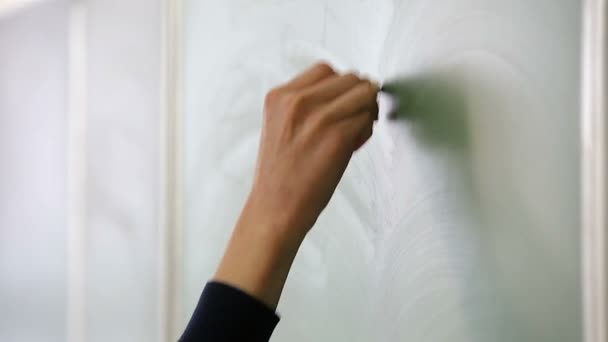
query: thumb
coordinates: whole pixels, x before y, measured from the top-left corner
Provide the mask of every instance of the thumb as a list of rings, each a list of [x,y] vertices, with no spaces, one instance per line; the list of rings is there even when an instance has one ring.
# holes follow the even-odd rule
[[[374,114],[369,111],[363,111],[365,112],[360,112],[343,120],[339,123],[342,127],[341,128],[349,141],[353,152],[359,149],[371,136],[373,132],[373,128]]]

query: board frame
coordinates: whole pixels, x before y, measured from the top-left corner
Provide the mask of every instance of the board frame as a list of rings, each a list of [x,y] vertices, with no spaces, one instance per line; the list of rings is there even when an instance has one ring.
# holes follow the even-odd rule
[[[608,123],[606,119],[607,63],[607,6],[605,0],[585,0],[583,4],[582,31],[581,85],[581,183],[582,193],[581,200],[582,222],[581,230],[582,290],[583,332],[585,342],[608,342],[608,255],[607,251],[608,207],[608,192],[605,174],[608,170],[607,146],[608,142]]]
[[[183,236],[182,208],[183,188],[182,168],[183,162],[183,143],[181,138],[183,134],[183,101],[184,97],[183,86],[183,0],[161,0],[162,24],[161,54],[162,58],[161,73],[161,127],[160,176],[161,202],[159,206],[159,266],[158,271],[159,341],[176,341],[180,336],[184,319],[182,312],[183,268],[182,244]]]

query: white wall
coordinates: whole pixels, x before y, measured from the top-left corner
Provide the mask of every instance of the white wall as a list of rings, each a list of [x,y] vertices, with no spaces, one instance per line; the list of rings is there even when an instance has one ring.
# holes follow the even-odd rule
[[[66,341],[66,302],[67,298],[66,235],[67,214],[66,193],[67,150],[67,56],[69,7],[67,1],[53,1],[0,20],[0,112],[0,304],[0,341]]]
[[[87,155],[86,160],[87,186],[86,241],[87,341],[154,341],[157,331],[158,234],[160,146],[159,138],[160,122],[160,56],[161,28],[160,3],[143,0],[88,0],[87,5]]]
[[[159,327],[165,324],[159,313],[159,213],[160,209],[161,54],[161,1],[129,0],[97,0],[75,1],[48,0],[0,16],[0,166],[0,318],[0,341],[159,341]],[[84,9],[82,20],[73,20],[77,6]]]

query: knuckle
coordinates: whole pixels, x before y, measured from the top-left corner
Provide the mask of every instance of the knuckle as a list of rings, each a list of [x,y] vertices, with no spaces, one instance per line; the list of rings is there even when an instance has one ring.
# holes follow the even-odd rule
[[[375,101],[377,97],[377,93],[375,88],[372,82],[368,80],[367,80],[360,82],[356,87],[356,91],[360,93],[366,100],[370,101],[370,106],[372,105],[371,101],[375,102]]]
[[[376,98],[378,91],[378,89],[376,85],[371,81],[367,80],[367,83],[366,83],[369,94],[375,98]]]
[[[356,74],[352,72],[350,72],[348,73],[343,75],[342,78],[345,81],[349,83],[355,83],[359,81],[360,81],[360,77]]]
[[[335,73],[333,69],[328,63],[324,62],[320,62],[315,64],[314,68],[318,71],[324,74],[331,74]]]
[[[369,80],[361,80],[357,86],[357,87],[361,89],[361,91],[365,92],[365,94],[369,94],[372,93],[373,89],[372,84]]]
[[[319,114],[311,117],[311,130],[314,132],[320,132],[326,130],[324,129],[330,125],[329,120],[327,115],[324,115],[320,113]]]
[[[277,104],[280,100],[283,94],[283,90],[280,88],[272,88],[266,95],[264,100],[265,106],[273,106]]]
[[[305,109],[307,103],[308,97],[306,94],[300,93],[296,93],[291,95],[290,95],[288,99],[287,100],[288,111],[294,113],[298,113]]]

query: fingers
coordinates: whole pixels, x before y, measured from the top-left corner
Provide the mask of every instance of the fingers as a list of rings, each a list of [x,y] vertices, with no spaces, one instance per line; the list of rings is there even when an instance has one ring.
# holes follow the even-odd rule
[[[347,147],[352,148],[353,152],[361,147],[371,136],[373,132],[373,113],[366,111],[364,112],[360,112],[336,124],[336,128],[340,131],[337,133],[346,140],[345,143]]]
[[[323,109],[324,115],[332,116],[336,120],[340,120],[365,110],[371,110],[374,118],[377,117],[377,96],[379,89],[377,85],[369,81],[363,81],[334,99]]]
[[[283,86],[281,89],[291,91],[298,91],[306,98],[309,105],[322,105],[327,108],[323,111],[339,119],[365,109],[369,109],[377,119],[377,104],[376,99],[379,87],[368,80],[362,79],[354,73],[339,75],[327,64],[319,62]]]
[[[328,77],[335,75],[334,71],[328,64],[324,63],[319,63],[314,65],[290,81],[286,84],[285,84],[284,88],[290,90],[300,90],[310,86],[317,83],[322,80]]]
[[[373,105],[371,111],[373,117],[373,121],[377,121],[379,116],[379,107],[378,103],[377,98],[376,99],[373,103]]]
[[[373,123],[366,126],[363,133],[359,136],[357,141],[356,142],[354,150],[355,151],[359,149],[370,139],[373,134]]]
[[[285,85],[281,87],[282,94],[294,100],[288,103],[287,112],[301,113],[308,115],[297,115],[296,124],[305,124],[308,128],[300,132],[317,132],[334,136],[330,141],[334,141],[336,148],[349,155],[363,145],[372,135],[373,123],[378,117],[378,110],[377,95],[380,89],[376,84],[353,73],[341,75],[336,73],[327,64],[321,63],[315,65]],[[275,97],[276,90],[267,96],[267,103]],[[284,102],[274,101],[280,104]]]
[[[308,87],[305,91],[314,102],[325,102],[330,101],[354,87],[363,81],[358,76],[352,73],[342,75],[334,75],[326,78]]]

